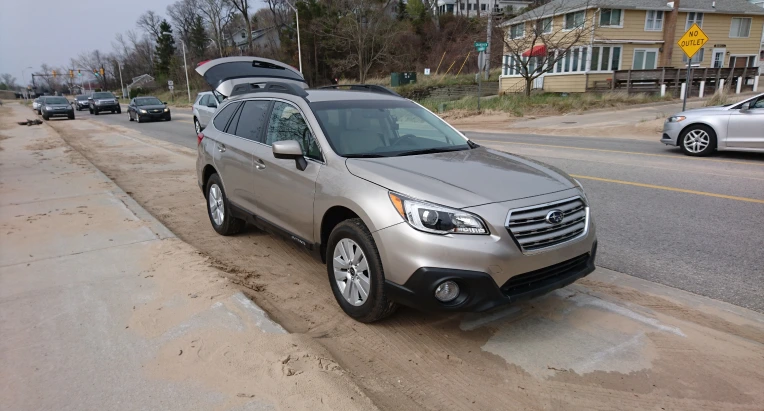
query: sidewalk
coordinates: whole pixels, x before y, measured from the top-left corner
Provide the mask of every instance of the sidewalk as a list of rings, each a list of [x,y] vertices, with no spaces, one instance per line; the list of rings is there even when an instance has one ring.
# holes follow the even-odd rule
[[[324,349],[302,334],[289,334],[220,274],[192,247],[176,237],[77,152],[67,146],[48,125],[26,127],[14,125],[28,116],[28,108],[17,105],[0,106],[0,336],[0,403],[8,410],[164,410],[376,409],[374,405]]]
[[[565,136],[599,137],[635,139],[657,141],[660,137],[664,121],[667,117],[682,111],[682,101],[667,103],[658,103],[630,108],[592,110],[578,114],[573,113],[555,116],[519,118],[496,114],[488,114],[447,120],[460,130],[478,132],[500,132],[518,134],[531,134]],[[707,99],[692,98],[687,102],[687,109],[703,107]],[[739,95],[730,95],[730,102],[740,101],[759,93],[746,92]]]

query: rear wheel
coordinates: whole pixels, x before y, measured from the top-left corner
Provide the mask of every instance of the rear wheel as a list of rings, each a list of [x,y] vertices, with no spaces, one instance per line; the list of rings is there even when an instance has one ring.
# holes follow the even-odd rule
[[[217,174],[214,174],[208,179],[206,192],[208,213],[211,224],[217,233],[226,236],[235,234],[241,231],[245,225],[244,221],[232,216],[230,204],[225,194],[221,180]]]
[[[679,139],[681,148],[686,155],[693,156],[707,156],[713,153],[717,145],[716,134],[712,128],[704,125],[690,125],[681,134]]]
[[[356,218],[344,221],[335,227],[329,237],[326,250],[327,271],[332,291],[338,303],[344,312],[349,316],[360,322],[369,323],[380,320],[390,315],[397,309],[397,305],[386,297],[384,288],[385,284],[385,278],[381,260],[371,233],[361,219]]]

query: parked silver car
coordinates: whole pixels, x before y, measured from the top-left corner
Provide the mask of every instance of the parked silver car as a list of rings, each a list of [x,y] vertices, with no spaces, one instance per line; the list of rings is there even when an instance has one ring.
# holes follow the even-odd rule
[[[327,265],[328,282],[339,305],[350,317],[369,323],[391,314],[399,303],[426,310],[457,311],[482,311],[503,304],[537,296],[569,284],[593,271],[597,245],[595,228],[588,201],[580,184],[563,172],[532,160],[479,146],[425,108],[379,86],[351,85],[351,90],[307,89],[303,77],[293,68],[271,60],[241,57],[212,60],[196,69],[219,93],[228,96],[198,140],[197,181],[205,196],[211,225],[222,236],[238,233],[247,222],[281,235],[310,250]]]
[[[223,99],[221,95],[216,96],[213,92],[200,92],[198,95],[193,105],[192,112],[193,110],[193,120],[196,133],[200,133],[205,128],[206,128],[214,113],[217,109],[219,104]]]
[[[679,146],[685,154],[692,156],[708,156],[716,150],[721,151],[731,151],[764,152],[764,93],[734,104],[689,110],[675,114],[667,119],[664,125],[661,141],[668,145]]]

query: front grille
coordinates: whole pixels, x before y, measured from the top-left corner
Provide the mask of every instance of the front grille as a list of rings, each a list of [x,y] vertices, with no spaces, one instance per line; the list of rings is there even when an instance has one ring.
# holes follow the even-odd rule
[[[161,113],[161,110],[157,109],[154,109],[149,111],[152,113]]]
[[[586,269],[590,255],[587,253],[569,260],[544,268],[512,277],[501,287],[502,292],[511,297],[546,286],[576,275]]]
[[[523,252],[537,251],[573,240],[585,234],[588,227],[588,208],[580,197],[574,197],[565,200],[534,206],[511,210],[508,216],[506,227],[520,247]],[[556,224],[548,222],[547,217],[549,213],[556,210],[562,211],[563,220]]]

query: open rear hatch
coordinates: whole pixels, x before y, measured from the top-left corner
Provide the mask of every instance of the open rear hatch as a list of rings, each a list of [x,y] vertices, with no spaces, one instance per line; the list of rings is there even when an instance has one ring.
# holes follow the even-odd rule
[[[207,61],[199,65],[196,70],[216,92],[226,97],[230,96],[235,86],[239,84],[262,84],[273,81],[296,84],[304,89],[309,88],[302,74],[294,68],[286,64],[274,60],[255,57],[227,57]]]

